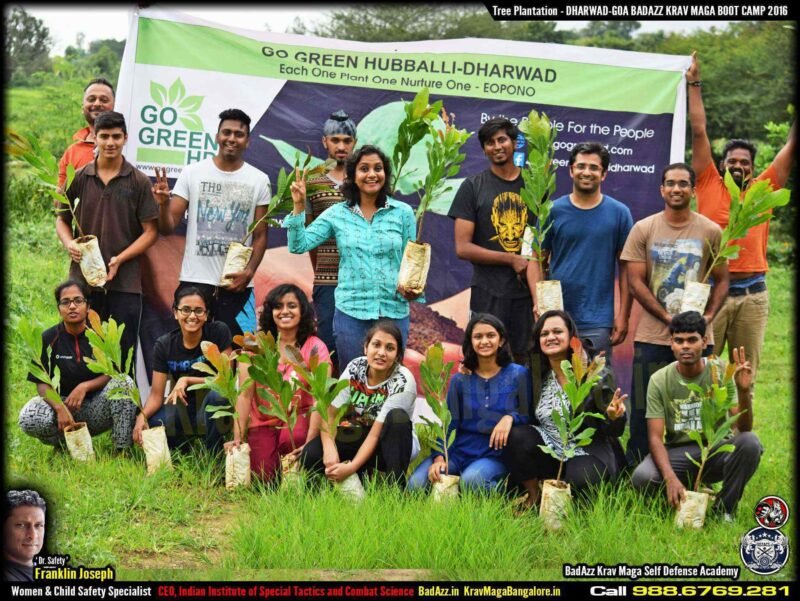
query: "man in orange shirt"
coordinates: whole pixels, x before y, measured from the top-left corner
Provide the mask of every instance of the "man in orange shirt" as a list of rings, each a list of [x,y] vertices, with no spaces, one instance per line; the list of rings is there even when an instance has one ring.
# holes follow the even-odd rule
[[[114,90],[112,84],[104,78],[97,78],[90,81],[85,88],[82,105],[83,114],[88,125],[73,135],[75,142],[66,149],[59,162],[59,170],[58,185],[62,188],[66,178],[67,165],[72,164],[76,170],[93,161],[95,157],[95,140],[94,123],[95,119],[101,112],[114,110]]]
[[[766,329],[769,306],[765,275],[768,270],[766,253],[769,225],[769,221],[750,229],[743,239],[735,241],[741,248],[738,258],[729,262],[730,283],[727,298],[713,321],[714,345],[720,352],[727,342],[730,360],[731,349],[745,347],[755,380]],[[754,145],[744,140],[732,139],[726,144],[720,164],[715,166],[706,127],[706,117],[701,92],[700,68],[694,52],[691,65],[687,72],[689,118],[692,131],[692,166],[697,174],[696,192],[698,212],[725,228],[728,223],[731,198],[724,184],[723,175],[728,170],[740,188],[746,188],[753,180],[753,167],[756,150]],[[786,143],[766,170],[754,180],[769,180],[775,189],[782,188],[789,177],[795,146],[795,124],[792,124]]]

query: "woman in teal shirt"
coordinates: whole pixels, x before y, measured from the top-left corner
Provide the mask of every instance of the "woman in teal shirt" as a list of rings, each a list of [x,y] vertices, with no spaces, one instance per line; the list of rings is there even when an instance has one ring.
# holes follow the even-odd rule
[[[362,354],[365,334],[379,318],[390,318],[400,328],[404,345],[407,341],[409,324],[409,302],[417,296],[397,292],[396,284],[405,245],[415,238],[416,222],[413,209],[407,204],[388,196],[392,169],[389,160],[379,148],[367,144],[356,151],[346,164],[346,177],[342,190],[346,200],[329,208],[306,227],[304,214],[306,193],[305,174],[297,171],[295,181],[291,186],[294,210],[283,222],[288,232],[288,246],[291,253],[300,254],[313,249],[333,237],[336,241],[340,256],[339,277],[335,295],[334,331],[339,365],[343,366]]]

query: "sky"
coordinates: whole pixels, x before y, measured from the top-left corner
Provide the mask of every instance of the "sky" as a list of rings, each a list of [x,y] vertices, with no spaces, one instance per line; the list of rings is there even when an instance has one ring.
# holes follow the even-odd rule
[[[106,8],[99,4],[87,5],[76,4],[67,9],[62,6],[28,5],[21,3],[28,13],[42,20],[49,29],[55,44],[50,55],[62,55],[67,46],[75,45],[78,33],[85,34],[85,45],[96,39],[126,39],[128,35],[128,18],[130,10],[135,4],[118,4]],[[330,4],[306,5],[302,8],[302,4],[287,5],[273,4],[268,8],[256,9],[249,7],[232,6],[225,9],[195,8],[188,4],[150,4],[162,8],[175,10],[217,23],[251,29],[284,33],[298,16],[308,27],[324,19],[325,13],[337,6]],[[649,32],[661,29],[665,31],[691,31],[699,28],[708,29],[713,26],[724,27],[729,21],[641,21],[642,25],[638,32]],[[589,21],[561,21],[558,29],[576,29],[584,27]]]

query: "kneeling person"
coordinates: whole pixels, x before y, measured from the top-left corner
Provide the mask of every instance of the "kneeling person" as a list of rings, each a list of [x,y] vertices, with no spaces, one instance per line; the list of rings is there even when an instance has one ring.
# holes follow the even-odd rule
[[[665,483],[668,502],[678,507],[687,487],[691,485],[696,477],[698,469],[687,457],[687,453],[699,461],[700,449],[688,436],[688,431],[703,431],[699,416],[699,400],[686,384],[693,383],[705,388],[711,384],[712,361],[701,356],[706,344],[706,321],[698,312],[685,312],[674,316],[670,324],[671,346],[677,360],[653,374],[648,386],[646,415],[650,453],[632,474],[633,487],[640,489]],[[759,439],[752,431],[753,418],[751,398],[752,370],[742,348],[732,350],[736,367],[732,382],[727,383],[729,399],[736,395],[739,404],[731,410],[731,415],[738,414],[739,418],[734,424],[735,434],[720,444],[734,444],[734,452],[716,454],[708,460],[703,470],[703,481],[707,483],[722,481],[722,489],[712,510],[728,515],[733,514],[747,484],[759,465],[762,449]]]
[[[136,406],[129,399],[109,399],[108,395],[112,388],[109,377],[91,372],[84,361],[84,357],[93,357],[92,349],[86,336],[89,290],[84,283],[68,279],[54,290],[61,322],[42,333],[43,350],[41,360],[52,378],[57,367],[60,373],[60,395],[64,403],[54,403],[45,395],[49,386],[29,374],[28,380],[37,384],[38,395],[27,402],[19,414],[19,424],[23,432],[61,450],[65,449],[64,428],[74,421],[85,422],[92,436],[111,430],[114,447],[118,451],[130,447],[136,412]]]

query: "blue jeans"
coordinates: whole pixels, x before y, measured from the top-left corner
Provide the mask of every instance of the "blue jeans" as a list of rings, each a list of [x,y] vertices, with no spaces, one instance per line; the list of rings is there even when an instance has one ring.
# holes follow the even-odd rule
[[[330,353],[336,349],[336,341],[333,326],[333,321],[335,306],[334,293],[337,286],[325,285],[314,285],[312,293],[313,304],[317,319],[317,335],[325,344]],[[334,369],[336,366],[336,355],[333,355]]]
[[[205,410],[210,406],[228,406],[228,402],[216,392],[209,391],[197,409],[195,399],[191,399],[188,405],[184,405],[179,401],[175,404],[165,404],[147,421],[150,427],[165,425],[168,444],[173,449],[183,445],[191,438],[195,436],[202,436],[206,446],[210,451],[217,451],[221,449],[224,441],[225,434],[232,430],[232,422],[231,418],[212,419],[211,413]]]
[[[612,332],[612,328],[588,328],[584,329],[580,329],[578,333],[581,339],[589,339],[592,343],[595,354],[601,351],[605,351],[606,362],[610,365],[612,354],[612,348],[610,338]]]
[[[334,313],[333,321],[336,341],[336,352],[338,356],[338,364],[340,371],[344,371],[349,362],[356,358],[364,355],[364,339],[369,328],[379,320],[362,320],[354,318],[344,313],[337,308]],[[409,317],[398,319],[391,319],[400,330],[404,348],[408,339]]]
[[[470,489],[475,492],[493,492],[506,476],[508,472],[505,466],[499,459],[489,458],[482,458],[469,463],[463,471],[459,467],[451,458],[449,468],[449,475],[457,475],[461,477],[459,484],[461,490]],[[429,487],[428,472],[433,462],[432,458],[428,456],[415,470],[409,479],[407,485],[407,490],[412,491]]]

